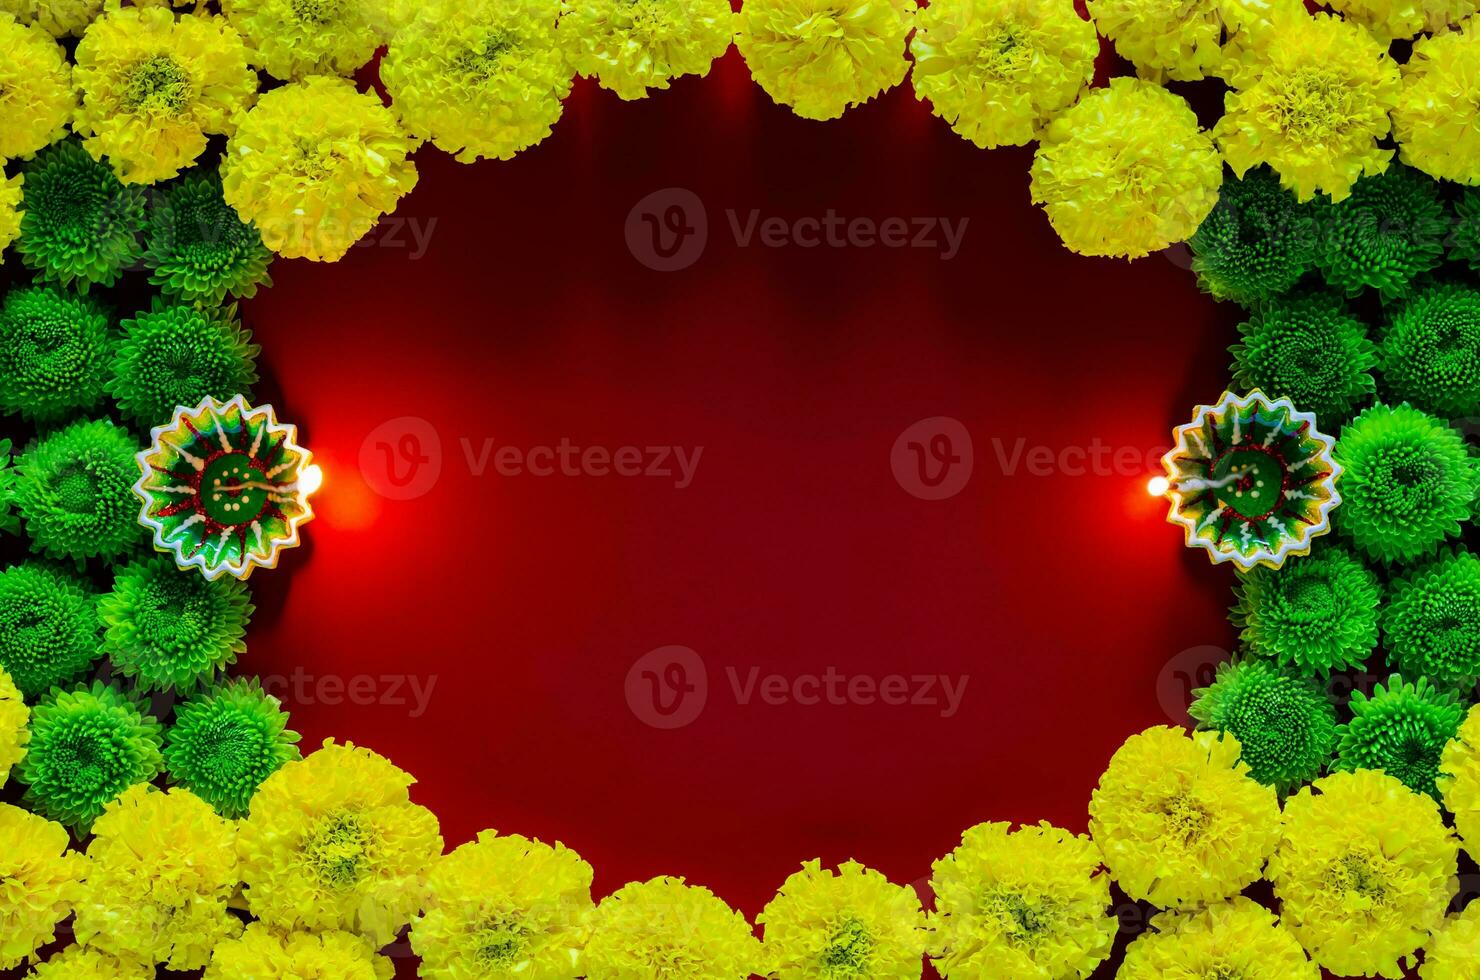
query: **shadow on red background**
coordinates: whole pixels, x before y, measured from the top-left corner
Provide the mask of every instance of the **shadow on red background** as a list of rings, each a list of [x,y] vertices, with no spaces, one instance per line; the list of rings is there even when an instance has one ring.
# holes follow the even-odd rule
[[[419,776],[415,798],[438,812],[450,847],[488,827],[566,841],[596,866],[598,894],[659,874],[686,875],[753,915],[803,858],[859,859],[901,882],[918,882],[976,821],[1047,819],[1081,832],[1097,774],[1127,734],[1177,717],[1208,646],[1227,647],[1228,575],[1187,552],[1143,486],[1172,426],[1224,389],[1232,316],[1204,297],[1177,254],[1128,264],[1071,256],[1027,198],[1030,151],[976,151],[901,89],[824,126],[773,106],[732,51],[708,80],[686,79],[648,101],[628,104],[583,83],[550,141],[510,162],[461,166],[435,150],[421,153],[422,184],[368,245],[337,266],[279,263],[276,287],[248,305],[271,396],[319,456],[328,476],[306,549],[254,582],[260,610],[242,668],[275,679],[309,745],[331,734],[376,748]],[[740,244],[752,214],[809,233],[796,219],[906,218],[966,223],[958,255],[937,248]],[[690,485],[659,477],[499,475],[497,467],[565,440],[573,447],[703,447]],[[912,496],[891,471],[891,449],[910,424],[934,416],[958,420],[971,437],[972,474],[960,493],[938,502]],[[638,200],[669,187],[693,192],[707,217],[707,243],[689,268],[655,273],[633,256],[624,229]],[[943,677],[965,688],[959,703],[900,704],[796,704],[830,668],[852,679]],[[628,678],[639,657],[672,644],[693,649],[707,672],[708,698],[692,723],[670,731],[650,726],[653,690],[673,700],[672,671]],[[389,500],[420,458],[425,495]],[[742,688],[773,674],[785,704]]]

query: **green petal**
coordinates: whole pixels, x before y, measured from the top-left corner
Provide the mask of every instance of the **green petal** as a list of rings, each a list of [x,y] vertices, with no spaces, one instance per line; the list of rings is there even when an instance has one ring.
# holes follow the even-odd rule
[[[1197,699],[1188,711],[1202,728],[1232,733],[1242,746],[1242,760],[1250,766],[1254,778],[1287,794],[1300,784],[1318,777],[1334,752],[1337,735],[1336,708],[1322,688],[1310,677],[1297,677],[1261,659],[1245,658],[1220,665],[1213,686],[1193,692]]]
[[[1455,696],[1433,687],[1426,678],[1419,678],[1416,684],[1406,682],[1395,673],[1386,685],[1378,684],[1370,698],[1359,692],[1354,693],[1350,706],[1353,717],[1350,723],[1339,727],[1338,760],[1333,768],[1343,770],[1372,769],[1387,772],[1415,791],[1439,798],[1435,782],[1444,745],[1456,735],[1466,710]]]
[[[1445,239],[1450,230],[1436,181],[1417,171],[1394,162],[1384,173],[1358,180],[1348,198],[1336,203],[1326,203],[1320,207],[1321,240],[1316,262],[1329,286],[1352,297],[1370,288],[1378,290],[1385,300],[1404,296],[1415,278],[1437,267],[1443,259]]]
[[[1260,389],[1272,396],[1289,397],[1299,410],[1314,412],[1326,431],[1332,431],[1376,393],[1376,381],[1370,372],[1377,362],[1377,347],[1368,339],[1365,325],[1346,310],[1339,299],[1326,295],[1316,295],[1272,301],[1239,328],[1243,342],[1230,348],[1235,358],[1232,368],[1236,384],[1245,389]]]
[[[259,287],[272,285],[267,271],[274,254],[265,246],[255,225],[243,221],[224,199],[220,177],[213,173],[192,172],[164,193],[151,212],[146,233],[145,265],[151,270],[150,281],[171,298],[185,304],[220,305],[228,294],[238,299],[253,297]]]
[[[1280,186],[1278,177],[1266,167],[1259,167],[1240,179],[1230,176],[1223,181],[1218,203],[1188,243],[1193,253],[1193,267],[1203,288],[1218,300],[1230,300],[1249,307],[1290,290],[1314,264],[1317,237],[1314,209]]]
[[[1462,436],[1445,422],[1406,404],[1394,407],[1380,405],[1368,409],[1343,428],[1333,456],[1344,469],[1338,484],[1343,503],[1335,510],[1335,524],[1367,557],[1386,562],[1410,562],[1433,553],[1446,539],[1460,536],[1463,523],[1469,520],[1479,480]]]
[[[0,409],[41,424],[61,421],[74,413],[94,408],[103,396],[107,362],[113,353],[107,314],[90,298],[49,286],[11,290],[0,305]]]
[[[1380,586],[1376,575],[1361,562],[1339,546],[1323,545],[1309,556],[1292,559],[1279,569],[1258,567],[1243,575],[1235,591],[1238,601],[1231,611],[1231,621],[1242,630],[1242,641],[1255,653],[1307,674],[1326,676],[1331,672],[1360,666],[1370,657],[1378,642],[1378,613]]]
[[[228,682],[181,704],[176,712],[176,721],[167,733],[164,757],[170,780],[190,789],[227,818],[242,818],[248,813],[251,799],[262,782],[285,763],[300,757],[297,733],[286,728],[288,717],[275,697],[265,694],[256,680]]]
[[[51,435],[20,457],[16,499],[34,550],[50,557],[81,560],[97,557],[113,560],[148,537],[139,523],[140,504],[130,488],[140,475],[135,455],[140,449],[124,429],[107,420],[78,422]]]
[[[1460,286],[1436,286],[1418,293],[1393,314],[1381,344],[1383,377],[1395,395],[1426,411],[1452,418],[1473,415],[1480,411],[1480,292]]]
[[[135,265],[144,253],[140,235],[146,218],[143,189],[122,184],[107,165],[94,160],[76,141],[64,141],[41,151],[25,170],[21,226],[15,249],[26,266],[36,271],[41,279],[67,285],[75,283],[84,293],[94,284],[112,286],[123,272]]]
[[[24,800],[34,811],[85,834],[105,807],[132,785],[151,780],[163,770],[161,726],[136,703],[116,687],[97,683],[68,692],[56,690],[33,708],[29,749],[16,772],[17,780],[28,787]]]
[[[177,406],[193,407],[209,396],[225,402],[236,394],[251,395],[251,387],[258,379],[254,362],[260,351],[237,320],[234,306],[219,311],[156,302],[151,310],[122,323],[123,337],[112,360],[107,388],[117,401],[121,411],[146,429],[169,423]]]
[[[38,697],[54,687],[72,682],[85,672],[102,653],[94,597],[84,582],[43,563],[31,562],[0,570],[0,667],[8,673],[27,700]]]
[[[185,693],[233,663],[246,648],[244,638],[253,610],[246,584],[234,579],[208,581],[202,576],[179,569],[169,557],[155,556],[131,564],[118,572],[111,592],[99,599],[97,615],[105,628],[103,647],[120,675],[136,679],[141,691],[173,687]]]

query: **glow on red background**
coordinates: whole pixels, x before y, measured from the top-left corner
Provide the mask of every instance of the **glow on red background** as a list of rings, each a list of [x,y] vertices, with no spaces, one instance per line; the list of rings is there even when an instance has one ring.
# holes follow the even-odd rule
[[[422,184],[371,244],[336,266],[279,263],[275,287],[248,305],[271,396],[326,469],[306,547],[253,580],[259,608],[242,670],[277,677],[308,745],[332,734],[375,748],[418,776],[415,798],[438,812],[450,847],[488,827],[567,842],[596,866],[598,894],[662,873],[707,885],[752,917],[803,858],[858,859],[905,883],[920,880],[976,821],[1046,819],[1082,832],[1091,789],[1113,750],[1132,732],[1171,720],[1199,646],[1231,643],[1224,617],[1232,575],[1185,551],[1131,455],[1153,456],[1196,405],[1222,393],[1233,329],[1174,253],[1129,264],[1070,256],[1028,199],[1029,151],[976,151],[900,90],[829,125],[800,120],[769,102],[732,53],[712,75],[632,105],[582,84],[551,140],[511,162],[461,166],[438,152],[421,153]],[[946,262],[934,248],[740,247],[732,230],[757,217],[942,218],[968,222],[959,254]],[[487,440],[524,451],[564,440],[580,447],[703,446],[693,481],[585,476],[472,475]],[[954,717],[937,705],[738,704],[730,677],[823,675],[830,667],[847,676],[936,675],[970,679]],[[658,274],[634,260],[623,234],[630,209],[648,193],[673,186],[693,191],[708,213],[708,247],[689,269]],[[638,657],[670,644],[694,649],[708,667],[709,700],[693,724],[673,731],[647,726],[629,706],[624,682]],[[891,447],[910,424],[939,415],[960,421],[973,439],[973,473],[960,494],[937,502],[912,497],[891,474]],[[424,497],[391,501],[359,470],[367,436],[400,417],[421,419],[440,441],[440,478]],[[365,454],[406,464],[401,444],[382,428]],[[1074,475],[1096,446],[1111,454],[1099,475]]]

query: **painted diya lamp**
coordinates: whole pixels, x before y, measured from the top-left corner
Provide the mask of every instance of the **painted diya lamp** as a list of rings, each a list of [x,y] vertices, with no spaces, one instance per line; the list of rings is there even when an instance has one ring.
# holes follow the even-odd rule
[[[194,408],[178,407],[170,424],[153,428],[151,447],[137,456],[143,474],[133,489],[143,502],[140,522],[153,530],[155,550],[172,553],[180,567],[199,569],[210,581],[227,574],[245,580],[256,567],[275,568],[282,550],[299,545],[299,526],[313,517],[309,498],[321,481],[320,469],[311,463],[312,454],[297,444],[295,426],[279,424],[271,405],[249,406],[240,394],[224,403],[209,397]]]
[[[1233,562],[1242,570],[1257,566],[1280,567],[1289,557],[1308,554],[1315,538],[1330,532],[1330,513],[1341,501],[1336,485],[1342,470],[1332,457],[1336,439],[1318,432],[1314,414],[1298,411],[1287,398],[1271,399],[1257,390],[1242,398],[1227,392],[1217,405],[1198,407],[1191,423],[1175,429],[1173,448],[1162,459],[1166,477],[1156,481],[1156,490],[1170,498],[1169,522],[1183,526],[1187,546],[1205,549],[1214,563]]]

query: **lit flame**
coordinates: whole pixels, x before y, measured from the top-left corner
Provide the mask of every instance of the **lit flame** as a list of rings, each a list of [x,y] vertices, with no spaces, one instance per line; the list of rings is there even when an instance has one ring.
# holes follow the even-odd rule
[[[1146,487],[1149,494],[1153,496],[1165,496],[1171,488],[1171,483],[1166,477],[1160,476],[1156,476],[1148,480]]]
[[[315,463],[304,468],[298,480],[298,489],[305,499],[316,492],[323,485],[323,473],[321,467]]]

